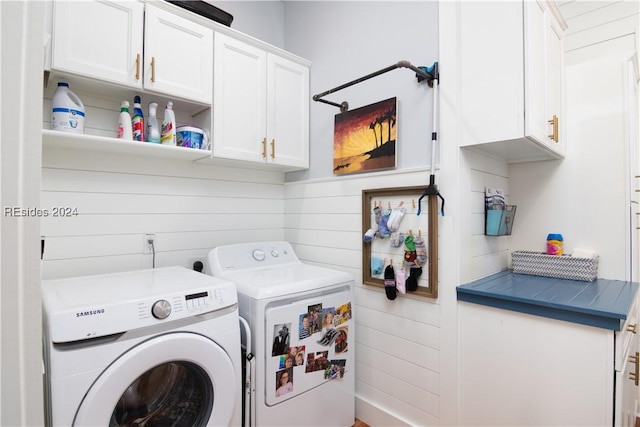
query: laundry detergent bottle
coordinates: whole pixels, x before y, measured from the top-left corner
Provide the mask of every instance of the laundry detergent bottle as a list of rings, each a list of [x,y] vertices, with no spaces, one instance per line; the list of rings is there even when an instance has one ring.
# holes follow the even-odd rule
[[[119,117],[117,133],[117,138],[122,139],[129,140],[133,140],[132,125],[132,121],[131,117],[129,113],[129,103],[126,101],[121,101],[121,111]]]
[[[133,140],[138,141],[145,142],[145,127],[144,116],[141,105],[141,100],[140,96],[134,96],[134,108],[132,120],[132,126]]]
[[[173,110],[173,102],[169,101],[166,106],[164,113],[161,134],[161,143],[167,145],[176,145],[176,123],[175,114]]]
[[[150,102],[149,105],[149,115],[147,119],[147,126],[146,141],[152,143],[161,143],[161,137],[160,128],[156,113],[158,104],[155,102]]]
[[[59,82],[52,100],[52,107],[51,126],[52,130],[79,133],[84,133],[84,126],[85,110],[82,102],[77,95],[70,90],[67,82]]]

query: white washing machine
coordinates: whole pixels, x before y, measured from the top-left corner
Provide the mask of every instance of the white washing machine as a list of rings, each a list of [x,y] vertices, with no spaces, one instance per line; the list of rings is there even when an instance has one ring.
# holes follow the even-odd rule
[[[218,247],[209,253],[209,266],[213,275],[234,282],[237,286],[240,315],[247,321],[251,332],[242,336],[248,340],[242,344],[252,353],[249,381],[249,395],[245,407],[251,426],[316,426],[349,427],[354,424],[355,410],[354,394],[355,374],[355,326],[353,312],[353,278],[347,273],[303,263],[297,257],[289,243],[284,242],[238,244]]]
[[[232,283],[180,267],[169,267],[131,272],[42,281],[47,426],[236,426],[241,424],[241,350],[236,288]]]

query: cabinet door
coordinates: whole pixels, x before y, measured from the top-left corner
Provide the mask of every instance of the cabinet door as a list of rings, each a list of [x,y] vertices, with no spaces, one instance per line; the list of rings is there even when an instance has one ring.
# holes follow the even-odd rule
[[[557,141],[553,140],[549,142],[560,152],[564,153],[565,149],[565,142],[563,136],[562,130],[564,122],[563,109],[563,95],[564,75],[563,71],[564,63],[563,59],[562,32],[552,23],[550,19],[547,19],[546,32],[546,40],[547,44],[546,53],[546,87],[547,95],[546,112],[547,136],[554,133],[553,124],[549,124],[549,120],[553,120],[554,115],[557,119],[556,130]]]
[[[615,427],[631,427],[635,426],[636,409],[636,400],[638,396],[638,387],[636,378],[639,373],[638,369],[639,357],[637,350],[637,339],[634,334],[629,352],[625,358],[625,363],[622,370],[616,373],[615,413]]]
[[[544,7],[540,1],[525,2],[525,26],[524,30],[525,50],[525,135],[534,138],[540,143],[549,144],[549,139],[547,135],[546,116],[546,64],[547,58],[545,42],[546,32],[546,19]]]
[[[266,52],[250,45],[216,32],[214,44],[214,118],[212,151],[214,157],[218,157],[265,163],[266,156]]]
[[[307,168],[309,164],[308,148],[309,142],[309,71],[307,67],[273,54],[269,54],[267,70],[267,118],[268,122],[267,131],[269,146],[268,161],[275,164]]]
[[[560,137],[562,102],[562,33],[554,24],[553,19],[545,4],[539,1],[525,2],[525,96],[526,102],[525,129],[526,135],[562,154],[564,153],[563,141]]]
[[[142,87],[142,70],[143,34],[144,4],[140,2],[122,2],[98,0],[94,1],[55,1],[53,8],[52,62],[53,69],[94,78],[131,87]]]
[[[145,38],[144,83],[145,89],[151,90],[209,104],[212,102],[213,56],[213,30],[148,4],[145,17]]]

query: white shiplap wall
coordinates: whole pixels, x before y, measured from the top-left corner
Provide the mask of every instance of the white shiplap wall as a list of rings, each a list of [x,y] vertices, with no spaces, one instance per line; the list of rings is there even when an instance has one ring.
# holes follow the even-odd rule
[[[439,416],[440,308],[437,300],[402,295],[392,301],[387,299],[384,290],[362,284],[362,218],[361,195],[363,189],[411,186],[428,182],[428,171],[400,171],[393,173],[383,173],[290,183],[285,184],[285,238],[292,243],[299,257],[305,262],[345,271],[355,278],[356,360],[356,386],[359,399],[368,402],[394,416],[394,421],[417,425],[437,424]]]

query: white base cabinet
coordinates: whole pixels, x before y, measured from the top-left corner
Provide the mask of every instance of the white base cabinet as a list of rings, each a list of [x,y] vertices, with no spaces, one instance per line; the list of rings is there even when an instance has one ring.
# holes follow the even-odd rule
[[[460,66],[461,117],[466,119],[461,123],[462,135],[461,146],[477,148],[509,162],[515,162],[561,158],[564,154],[564,139],[561,134],[562,121],[562,33],[566,26],[554,3],[540,0],[525,1],[491,2],[460,2],[458,8],[459,46],[458,59]]]
[[[214,157],[264,163],[297,169],[308,168],[309,108],[309,67],[307,63],[297,62],[221,33],[216,33],[214,45],[214,122],[212,150]]]
[[[637,346],[635,330],[638,320],[638,297],[621,332],[469,303],[459,302],[460,330],[460,425],[489,426],[540,426],[544,425],[589,426],[633,426],[635,422],[635,403],[638,396],[637,377],[638,361],[636,356]]]

